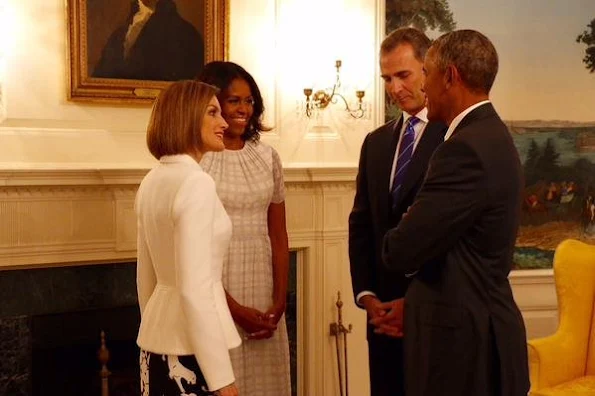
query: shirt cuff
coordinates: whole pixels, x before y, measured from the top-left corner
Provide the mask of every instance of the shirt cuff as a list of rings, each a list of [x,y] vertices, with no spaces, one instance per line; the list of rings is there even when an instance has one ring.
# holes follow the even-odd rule
[[[370,291],[363,291],[359,293],[358,294],[356,297],[356,303],[359,307],[364,308],[360,301],[363,296],[370,295],[376,297],[376,294]]]

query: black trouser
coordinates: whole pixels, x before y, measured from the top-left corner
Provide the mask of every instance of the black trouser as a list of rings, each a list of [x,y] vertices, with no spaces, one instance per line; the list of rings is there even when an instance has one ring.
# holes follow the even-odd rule
[[[393,338],[382,335],[372,334],[368,333],[368,343],[370,376],[371,396],[405,396],[404,383],[403,344],[403,338]]]

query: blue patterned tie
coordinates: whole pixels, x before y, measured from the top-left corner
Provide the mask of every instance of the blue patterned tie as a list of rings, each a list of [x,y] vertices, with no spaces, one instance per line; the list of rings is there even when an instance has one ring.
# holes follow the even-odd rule
[[[407,167],[410,162],[413,151],[415,139],[415,135],[414,126],[420,121],[417,117],[411,116],[408,121],[400,144],[393,182],[391,192],[393,207],[394,211],[397,202],[400,190],[404,181]]]

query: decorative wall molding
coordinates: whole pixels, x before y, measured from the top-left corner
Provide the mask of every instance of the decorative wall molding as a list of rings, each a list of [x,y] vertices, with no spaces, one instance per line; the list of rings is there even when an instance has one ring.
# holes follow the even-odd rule
[[[23,169],[6,169],[0,170],[0,187],[7,186],[13,186],[21,188],[27,186],[67,186],[71,185],[79,187],[89,185],[93,186],[104,185],[138,185],[149,169],[148,167],[140,169],[105,169],[97,170],[76,168],[70,169],[35,169],[31,170]]]

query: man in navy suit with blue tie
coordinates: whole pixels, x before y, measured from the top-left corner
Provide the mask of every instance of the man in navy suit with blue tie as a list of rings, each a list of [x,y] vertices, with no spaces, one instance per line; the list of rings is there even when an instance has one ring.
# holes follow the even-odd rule
[[[388,271],[382,262],[381,248],[384,235],[390,229],[397,226],[403,215],[412,203],[422,183],[430,157],[436,148],[443,140],[446,129],[445,124],[427,122],[426,97],[422,89],[424,56],[431,43],[424,33],[412,28],[402,28],[394,31],[385,38],[380,48],[380,68],[386,91],[402,111],[402,115],[380,127],[367,136],[362,145],[354,204],[349,219],[349,252],[352,283],[356,304],[367,311],[368,325],[367,330],[371,391],[371,396],[404,396],[403,371],[403,340],[399,337],[400,327],[395,324],[392,308],[402,302],[410,280],[403,275]],[[370,320],[374,321],[378,325],[371,325]]]

